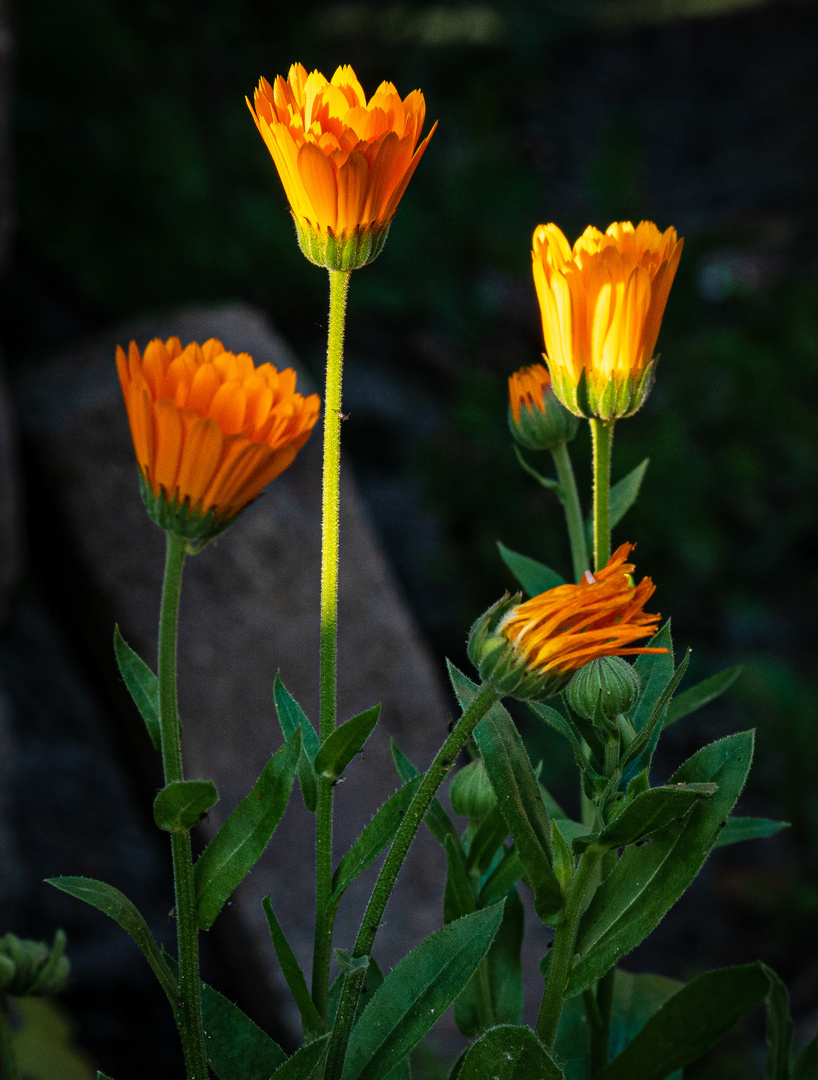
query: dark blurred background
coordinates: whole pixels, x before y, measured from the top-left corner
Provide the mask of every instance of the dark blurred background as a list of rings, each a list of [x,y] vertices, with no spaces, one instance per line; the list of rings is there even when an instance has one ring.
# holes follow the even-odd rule
[[[244,103],[262,74],[271,79],[297,59],[330,75],[339,62],[352,63],[367,93],[389,78],[404,95],[419,86],[439,127],[408,189],[379,262],[352,277],[348,325],[344,440],[367,505],[417,619],[436,652],[463,664],[466,627],[512,582],[497,556],[496,540],[567,571],[570,564],[560,508],[515,463],[505,422],[507,374],[539,359],[543,344],[528,254],[534,226],[553,219],[572,240],[589,223],[648,218],[685,236],[685,248],[661,333],[657,385],[642,412],[617,426],[614,477],[651,458],[641,498],[614,538],[638,540],[638,567],[657,581],[656,607],[673,617],[676,643],[694,646],[691,682],[740,661],[747,669],[728,701],[668,734],[667,768],[712,736],[749,726],[758,728],[757,759],[741,809],[792,822],[786,835],[725,851],[694,916],[660,931],[663,950],[642,960],[681,978],[709,964],[762,958],[787,980],[803,1034],[816,1027],[818,960],[811,948],[818,909],[818,789],[814,781],[818,718],[815,666],[818,336],[818,6],[806,0],[576,0],[392,4],[189,0],[41,0],[12,7],[14,223],[0,305],[6,365],[14,373],[111,322],[150,310],[241,298],[264,309],[318,381],[325,344],[326,278],[299,253],[283,192]],[[697,1075],[746,1076],[746,1061],[734,1046],[732,1064],[703,1065]],[[584,431],[572,447],[581,485],[588,491],[589,449]],[[564,797],[559,746],[549,748],[549,782]]]

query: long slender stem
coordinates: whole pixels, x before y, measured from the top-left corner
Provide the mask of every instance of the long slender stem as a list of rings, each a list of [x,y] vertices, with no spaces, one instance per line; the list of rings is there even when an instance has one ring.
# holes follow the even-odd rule
[[[564,997],[575,949],[578,930],[586,896],[603,851],[591,846],[583,854],[568,888],[565,921],[556,929],[551,954],[544,992],[537,1023],[537,1033],[548,1050],[553,1046],[562,1009]]]
[[[323,470],[321,590],[320,610],[319,735],[322,744],[334,730],[336,724],[338,574],[339,558],[341,398],[345,314],[350,272],[330,270],[329,274],[330,298],[324,414],[324,447]],[[333,914],[331,906],[333,799],[333,789],[329,781],[319,777],[316,810],[316,913],[312,979],[312,997],[320,1015],[326,1019],[332,942]]]
[[[208,1071],[201,1008],[201,994],[191,838],[188,829],[171,832],[179,972],[180,999],[178,1005],[177,1018],[189,1080],[208,1080]],[[182,573],[188,543],[182,538],[167,532],[166,560],[160,611],[158,668],[161,741],[165,784],[184,780],[177,696],[177,633]]]
[[[611,550],[610,499],[611,457],[614,426],[614,421],[605,422],[598,419],[590,419],[593,449],[593,514],[594,536],[594,564],[597,571],[605,565],[610,557]]]
[[[499,699],[497,692],[488,684],[484,684],[456,724],[425,774],[404,816],[372,892],[356,940],[353,956],[359,958],[371,953],[384,912],[410,845],[437,791],[477,723]],[[336,1080],[340,1076],[365,971],[348,974],[343,988],[329,1050],[325,1075],[326,1080]]]
[[[588,552],[584,524],[575,477],[567,445],[562,443],[552,451],[560,487],[560,494],[565,514],[571,549],[574,574],[574,580],[578,582],[589,568]]]
[[[0,1076],[5,1080],[18,1080],[19,1074],[17,1059],[13,1041],[8,996],[4,992],[0,996]]]

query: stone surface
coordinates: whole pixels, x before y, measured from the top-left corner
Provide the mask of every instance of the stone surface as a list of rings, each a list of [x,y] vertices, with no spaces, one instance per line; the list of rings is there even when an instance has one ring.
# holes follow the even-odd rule
[[[180,698],[187,776],[214,778],[222,797],[205,828],[211,834],[248,790],[281,739],[272,704],[275,671],[314,721],[317,717],[317,686],[320,519],[320,430],[291,467],[221,539],[187,562],[182,602],[180,641]],[[256,361],[284,366],[294,361],[283,343],[255,310],[235,305],[127,325],[38,369],[19,387],[22,422],[41,481],[37,494],[61,520],[67,545],[52,556],[50,568],[60,579],[59,560],[70,559],[60,578],[65,597],[82,584],[72,603],[77,635],[109,641],[114,616],[127,640],[152,664],[165,539],[142,510],[126,417],[113,364],[114,345],[135,339],[142,348],[151,337],[178,334],[184,342],[218,335],[229,349],[250,351]],[[388,747],[391,734],[420,767],[425,767],[442,741],[453,705],[441,689],[442,666],[434,666],[417,634],[358,501],[352,479],[346,472],[342,482],[339,674],[339,718],[343,720],[378,701],[383,705],[380,725],[336,792],[335,846],[339,857],[398,783]],[[218,920],[213,932],[249,941],[279,992],[283,985],[269,942],[260,900],[269,893],[300,962],[308,970],[311,940],[313,822],[296,791],[271,848]],[[385,969],[441,923],[441,851],[424,833],[419,836],[381,932],[377,952]],[[335,944],[352,946],[370,873],[340,906]],[[128,744],[135,757],[150,754],[146,737],[138,730]],[[94,655],[104,656],[102,679],[116,680],[108,643]],[[140,724],[130,708],[129,723]],[[286,1018],[296,1028],[292,1008]]]

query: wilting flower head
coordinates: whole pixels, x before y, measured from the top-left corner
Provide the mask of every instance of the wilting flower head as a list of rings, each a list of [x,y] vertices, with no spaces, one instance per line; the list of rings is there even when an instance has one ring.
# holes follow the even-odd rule
[[[286,81],[278,75],[272,85],[262,77],[249,109],[274,161],[290,204],[303,252],[312,261],[333,270],[355,269],[373,260],[381,250],[400,199],[435,129],[417,146],[425,117],[425,100],[418,89],[402,100],[393,83],[383,82],[368,102],[351,66],[340,66],[329,81],[317,70],[309,74],[300,62],[291,67]]]
[[[562,405],[553,392],[551,378],[546,367],[540,363],[519,370],[509,377],[509,407],[508,422],[512,434],[520,444],[530,449],[541,450],[551,450],[573,439],[577,432],[579,421]]]
[[[541,225],[534,232],[532,253],[534,280],[540,305],[548,364],[557,396],[576,415],[611,420],[633,414],[644,401],[652,383],[655,364],[654,351],[664,310],[680,257],[683,244],[672,227],[661,233],[653,223],[643,221],[635,228],[630,222],[612,223],[604,234],[590,225],[572,248],[556,224]]]
[[[303,396],[295,391],[296,373],[290,368],[278,371],[269,362],[256,367],[248,353],[230,354],[216,338],[182,347],[180,339],[173,337],[164,342],[155,338],[141,354],[133,341],[127,354],[117,346],[116,360],[140,474],[143,499],[153,520],[165,529],[192,540],[208,540],[218,533],[291,463],[310,434],[319,414],[319,395]]]
[[[484,681],[491,682],[499,692],[519,698],[543,699],[557,694],[566,686],[574,672],[599,657],[664,652],[663,648],[634,646],[633,642],[654,634],[660,615],[647,614],[642,609],[656,588],[647,577],[635,586],[632,579],[634,565],[626,560],[634,545],[622,544],[596,576],[587,571],[579,583],[561,585],[520,604],[519,597],[505,598],[483,615],[472,628],[469,643],[469,655]]]

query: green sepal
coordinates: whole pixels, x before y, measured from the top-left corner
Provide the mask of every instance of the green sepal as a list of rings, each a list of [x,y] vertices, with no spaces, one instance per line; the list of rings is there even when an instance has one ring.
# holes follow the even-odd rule
[[[312,1039],[324,1033],[325,1027],[310,994],[306,981],[297,960],[275,915],[269,895],[263,899],[262,904],[267,920],[270,934],[281,969],[300,1014],[305,1038]]]
[[[323,1080],[325,1063],[330,1039],[330,1032],[304,1045],[291,1057],[276,1069],[269,1080]]]
[[[194,865],[194,875],[197,923],[200,929],[208,930],[233,892],[265,850],[286,808],[302,746],[300,727],[271,758],[251,791],[226,820]]]
[[[341,775],[353,759],[362,749],[377,724],[381,705],[379,704],[358,714],[335,729],[322,744],[315,758],[314,767],[317,775],[331,781]]]
[[[460,845],[460,838],[451,819],[436,796],[432,801],[424,818],[424,822],[430,833],[443,846],[447,836],[452,836]],[[422,775],[398,746],[392,738],[390,742],[393,759],[399,777],[406,783],[418,776]]]
[[[541,562],[527,556],[514,552],[498,541],[497,546],[502,560],[529,597],[535,596],[565,583],[564,579],[555,571]]]
[[[189,541],[192,546],[188,548],[190,553],[200,550],[202,546],[222,533],[239,515],[246,507],[231,515],[219,515],[213,507],[204,515],[199,507],[192,507],[188,498],[180,501],[177,493],[169,497],[163,486],[157,496],[144,476],[139,469],[140,493],[147,512],[152,521],[165,531]]]
[[[337,236],[331,228],[320,229],[305,220],[300,221],[293,215],[300,248],[305,257],[315,265],[334,271],[349,271],[360,268],[373,261],[383,250],[392,219],[381,226],[370,225],[360,225],[350,234]]]
[[[768,838],[789,827],[791,823],[756,817],[731,816],[722,825],[713,848],[726,846],[735,843],[753,839]]]
[[[383,1080],[406,1056],[440,1018],[469,980],[493,941],[501,922],[503,905],[499,904],[455,921],[432,934],[400,961],[375,992],[353,1028],[345,1057],[342,1080]]]
[[[653,788],[635,797],[615,819],[598,833],[588,836],[581,836],[573,842],[575,852],[581,853],[593,844],[609,849],[622,847],[637,842],[686,815],[699,800],[715,793],[717,785],[711,783],[674,784]]]
[[[130,695],[142,718],[155,749],[161,750],[161,732],[159,718],[159,686],[157,676],[129,645],[125,642],[117,624],[114,633],[114,649],[118,667]]]
[[[184,832],[203,819],[211,808],[218,802],[219,796],[215,784],[211,781],[173,781],[158,792],[154,801],[153,810],[154,821],[160,829],[170,832]]]
[[[716,699],[728,689],[738,678],[744,669],[741,665],[737,665],[708,678],[678,695],[668,708],[664,726],[668,726]]]
[[[469,1048],[456,1074],[458,1080],[550,1080],[564,1080],[564,1075],[535,1033],[528,1027],[501,1025],[491,1029]]]
[[[276,672],[273,693],[277,717],[285,739],[289,739],[300,725],[302,732],[302,748],[298,768],[299,781],[305,805],[310,812],[315,813],[317,802],[317,782],[314,767],[314,761],[320,745],[318,734],[301,707],[289,693],[281,682],[280,672]]]

